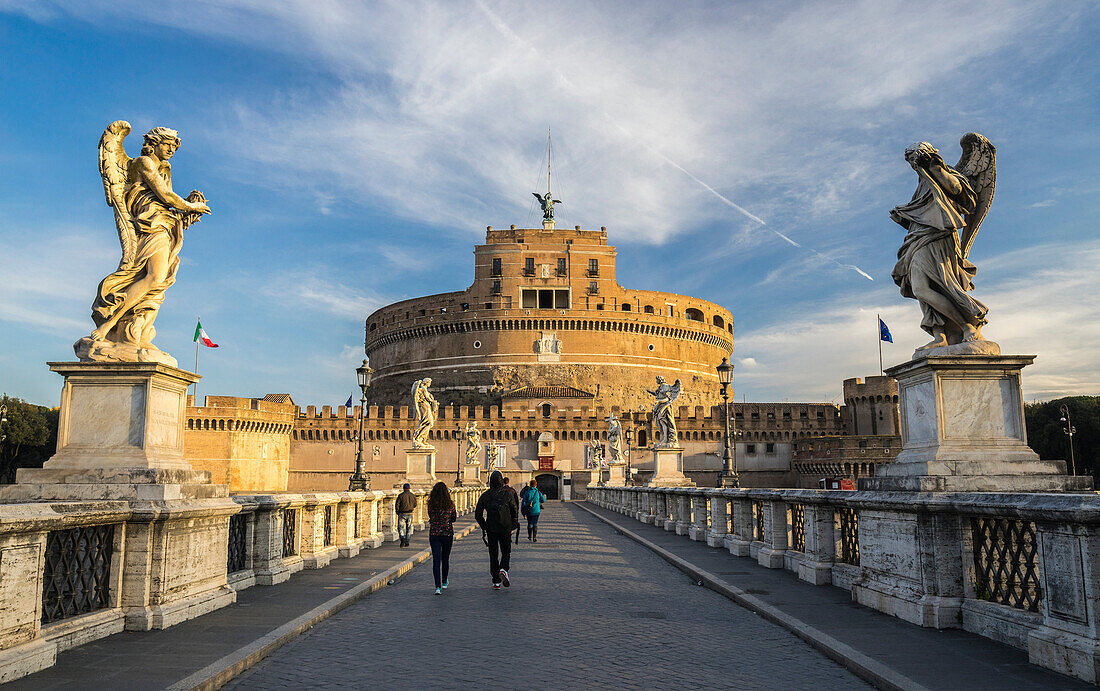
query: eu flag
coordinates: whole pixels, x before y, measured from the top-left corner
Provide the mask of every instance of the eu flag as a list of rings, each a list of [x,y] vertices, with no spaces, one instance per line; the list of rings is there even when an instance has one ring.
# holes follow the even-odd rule
[[[878,320],[880,333],[880,341],[883,341],[893,343],[892,336],[887,326],[880,317]]]
[[[346,408],[350,408],[353,406],[352,395],[349,395],[349,397],[344,407]]]

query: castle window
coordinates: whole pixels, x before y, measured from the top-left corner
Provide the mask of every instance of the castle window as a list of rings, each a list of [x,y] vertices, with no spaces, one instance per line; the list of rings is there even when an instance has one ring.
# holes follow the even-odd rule
[[[491,277],[502,277],[502,259],[498,257],[492,259],[492,270]]]
[[[557,259],[557,276],[562,277],[567,276],[567,270],[566,259],[563,257]]]
[[[775,444],[773,443],[767,443],[765,446],[765,453],[772,454],[776,453],[775,452]]]
[[[550,290],[540,290],[538,293],[538,309],[553,309],[554,305],[554,291]]]
[[[699,310],[694,308],[688,308],[685,312],[685,317],[690,320],[699,321],[701,322],[704,321],[704,317],[703,312]]]
[[[808,415],[807,411],[803,410],[801,411],[800,412],[800,419],[807,419]]]
[[[533,257],[525,257],[524,263],[523,276],[530,277],[534,276],[535,270]]]
[[[714,315],[713,320],[713,325],[719,328],[724,328],[724,322],[723,318],[719,315]]]
[[[595,281],[590,281],[588,289],[588,294],[598,294],[598,283]]]
[[[651,352],[655,350],[655,345],[653,344],[649,344],[648,346],[648,350]]]
[[[377,329],[377,324],[375,323],[371,323],[369,329],[370,332],[372,332]]]
[[[500,280],[494,280],[491,289],[491,295],[500,295],[502,292],[502,285]],[[488,303],[486,307],[487,310],[490,306]]]
[[[419,310],[419,315],[422,316],[426,316],[426,309],[423,309]]]
[[[560,289],[554,291],[554,307],[557,309],[569,309],[570,306],[569,291]]]
[[[541,407],[542,417],[547,418],[551,417],[552,410],[552,406],[548,403],[544,403]]]
[[[824,410],[818,410],[817,413],[817,417],[819,418],[823,418],[825,417],[824,412]]]
[[[751,454],[755,454],[756,452],[756,445],[754,444],[747,444],[746,447],[746,453]]]
[[[760,419],[759,418],[759,412],[755,411],[754,410],[751,414],[751,419],[756,420]]]
[[[599,276],[599,271],[598,260],[594,258],[589,259],[588,265],[587,276],[590,277],[595,277]]]
[[[647,444],[647,435],[646,430],[638,430],[637,443],[640,448],[645,448]]]
[[[630,312],[632,308],[630,303],[623,303],[621,306],[621,310],[625,312]]]
[[[654,314],[654,310],[653,306],[649,305],[645,305],[643,309],[643,312],[647,314]]]
[[[770,411],[767,414],[767,419],[770,420],[774,420],[775,416],[774,412]]]

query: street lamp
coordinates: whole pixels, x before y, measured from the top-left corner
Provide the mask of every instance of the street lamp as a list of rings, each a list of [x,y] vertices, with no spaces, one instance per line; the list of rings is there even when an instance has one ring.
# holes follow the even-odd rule
[[[717,370],[724,406],[725,415],[724,428],[725,426],[723,457],[723,469],[720,479],[719,485],[723,487],[739,487],[739,479],[735,466],[735,460],[731,454],[731,445],[730,414],[728,388],[732,380],[734,366],[728,362],[727,358],[723,358],[722,362],[717,366]]]
[[[359,425],[356,456],[355,462],[356,466],[355,471],[349,480],[349,491],[368,491],[370,487],[370,477],[365,471],[365,462],[363,455],[364,422],[366,403],[366,392],[371,380],[373,371],[369,364],[369,359],[365,358],[360,367],[356,368],[357,380],[362,392],[359,419]]]
[[[1072,424],[1069,408],[1067,404],[1061,404],[1060,409],[1061,416],[1060,420],[1063,425],[1063,431],[1068,437],[1070,457],[1071,475],[1075,475],[1075,463],[1073,441],[1073,437],[1076,432],[1075,428]]]
[[[463,483],[462,481],[463,461],[464,461],[462,452],[463,430],[461,426],[456,426],[455,438],[457,442],[456,471],[456,478],[455,485],[460,487]]]
[[[626,465],[625,469],[626,473],[626,485],[632,485],[630,464],[629,460],[630,452],[630,448],[632,444],[634,436],[634,431],[632,427],[628,427],[625,431],[625,438],[627,443],[626,447],[625,460]]]

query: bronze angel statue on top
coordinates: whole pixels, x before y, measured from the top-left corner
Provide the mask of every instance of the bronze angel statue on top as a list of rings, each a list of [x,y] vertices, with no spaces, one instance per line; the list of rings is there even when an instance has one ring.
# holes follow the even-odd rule
[[[554,205],[563,203],[561,200],[553,198],[549,191],[545,196],[535,192],[532,193],[534,197],[538,200],[543,212],[543,217],[545,221],[552,221],[554,217]]]
[[[93,332],[73,345],[80,360],[150,361],[176,365],[176,360],[151,344],[155,335],[154,322],[166,290],[175,282],[184,230],[210,211],[202,192],[192,191],[186,199],[173,192],[169,160],[181,144],[178,133],[166,127],[156,127],[145,134],[140,156],[131,160],[125,152],[124,139],[131,131],[131,124],[121,120],[109,124],[99,142],[99,165],[107,203],[113,208],[122,254],[117,270],[101,280],[92,308]]]
[[[983,135],[971,132],[961,138],[962,155],[955,167],[947,166],[937,150],[927,142],[918,142],[905,149],[905,159],[918,174],[918,186],[910,202],[891,210],[891,218],[908,230],[892,275],[903,296],[918,299],[923,315],[921,327],[934,337],[918,349],[914,357],[933,348],[966,344],[951,350],[958,353],[999,354],[999,346],[982,338],[981,329],[987,322],[987,307],[970,295],[977,269],[968,259],[969,252],[994,195],[996,172],[996,149]]]

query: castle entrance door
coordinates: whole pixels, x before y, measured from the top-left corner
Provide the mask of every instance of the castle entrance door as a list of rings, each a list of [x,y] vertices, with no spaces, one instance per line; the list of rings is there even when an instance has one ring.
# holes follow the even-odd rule
[[[536,483],[539,490],[546,496],[547,500],[558,500],[560,495],[559,492],[559,479],[556,475],[550,474],[541,474],[535,476]]]

